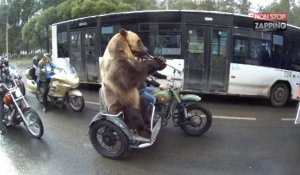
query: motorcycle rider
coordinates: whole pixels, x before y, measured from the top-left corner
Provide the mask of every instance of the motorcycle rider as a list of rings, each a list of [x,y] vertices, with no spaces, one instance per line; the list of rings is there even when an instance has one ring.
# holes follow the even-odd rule
[[[43,83],[43,92],[44,90],[43,97],[43,106],[44,104],[43,111],[46,112],[47,112],[47,107],[48,105],[47,98],[49,90],[49,86],[51,79],[52,75],[54,75],[54,71],[53,71],[57,66],[52,63],[52,58],[50,54],[45,54],[45,56],[38,62],[38,66],[40,70],[39,77],[38,75],[39,82],[40,80],[42,85]]]
[[[158,88],[161,90],[165,90],[168,89],[168,86],[163,84],[161,84],[156,81],[155,81],[154,77],[160,79],[164,79],[169,81],[173,79],[174,78],[165,75],[158,72],[154,72],[154,73],[150,75],[146,78],[145,82],[141,88],[140,89],[140,94],[148,103],[149,104],[154,104],[156,103],[156,99],[152,94],[153,91]]]
[[[33,77],[34,75],[33,79],[38,83],[39,82],[39,78],[40,68],[39,69],[38,64],[40,60],[38,56],[34,56],[33,59],[33,63],[32,67],[34,68],[34,73]],[[39,88],[39,83],[38,86]]]
[[[6,83],[4,84],[13,83],[13,80],[9,78],[8,73],[7,75],[8,58],[6,57],[2,57],[0,61],[0,83]],[[2,123],[8,121],[4,121],[3,117],[4,115],[4,108],[3,99],[6,92],[3,86],[2,88],[0,84],[0,130],[1,134],[4,134],[5,130],[6,132],[6,128],[5,124]]]

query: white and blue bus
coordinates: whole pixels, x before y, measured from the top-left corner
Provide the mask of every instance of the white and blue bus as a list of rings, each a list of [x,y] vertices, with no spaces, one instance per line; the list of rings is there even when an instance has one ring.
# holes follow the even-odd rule
[[[182,90],[200,93],[249,96],[258,96],[270,99],[271,104],[275,106],[284,106],[288,100],[296,100],[300,77],[300,28],[289,25],[286,31],[263,32],[254,30],[252,17],[243,15],[219,12],[179,10],[171,10],[169,11],[140,11],[108,14],[88,17],[61,22],[52,25],[52,45],[53,57],[68,57],[78,73],[82,83],[96,83],[100,82],[99,71],[99,59],[103,54],[110,38],[122,28],[136,32],[141,38],[144,44],[149,50],[152,55],[173,58],[167,62],[183,71],[183,81]],[[172,74],[171,69],[166,69],[163,73]]]

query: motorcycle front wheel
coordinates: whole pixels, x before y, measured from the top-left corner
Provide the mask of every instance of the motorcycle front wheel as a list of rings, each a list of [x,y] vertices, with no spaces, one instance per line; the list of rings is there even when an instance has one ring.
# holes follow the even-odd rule
[[[199,136],[208,131],[211,126],[212,122],[212,115],[210,111],[203,107],[198,103],[193,103],[195,104],[191,104],[186,107],[187,113],[187,117],[186,115],[185,119],[182,119],[182,123],[180,123],[180,126],[183,131],[188,135],[193,136]]]
[[[26,120],[27,124],[24,122],[25,127],[26,127],[30,134],[36,138],[41,138],[44,132],[44,128],[41,120],[38,113],[32,109],[25,109],[23,112],[25,120]]]
[[[81,112],[83,109],[85,104],[83,96],[69,96],[69,102],[72,109],[77,112]]]
[[[92,125],[90,127],[89,135],[91,143],[98,153],[105,157],[113,159],[118,159],[123,158],[127,156],[129,151],[129,140],[128,138],[120,128],[114,124],[108,121],[102,121],[100,120],[98,121]]]

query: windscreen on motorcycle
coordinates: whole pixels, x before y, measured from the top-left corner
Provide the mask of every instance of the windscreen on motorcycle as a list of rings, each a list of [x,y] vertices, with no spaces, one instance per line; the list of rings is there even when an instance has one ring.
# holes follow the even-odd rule
[[[54,64],[59,68],[60,68],[64,70],[66,74],[74,74],[76,73],[74,68],[73,67],[70,63],[68,59],[62,58],[55,58],[57,59],[53,59],[53,64]]]

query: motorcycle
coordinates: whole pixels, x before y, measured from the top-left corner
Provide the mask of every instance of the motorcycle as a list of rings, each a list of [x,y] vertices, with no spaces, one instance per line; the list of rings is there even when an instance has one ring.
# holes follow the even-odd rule
[[[199,136],[208,131],[212,123],[212,115],[210,111],[202,106],[200,102],[201,98],[199,96],[192,94],[187,94],[183,95],[178,88],[174,86],[175,81],[180,79],[176,79],[172,81],[173,85],[169,85],[169,89],[165,90],[158,90],[153,91],[153,96],[157,99],[155,105],[150,105],[150,113],[149,111],[151,138],[144,138],[136,134],[134,130],[128,128],[124,121],[124,116],[123,111],[116,115],[112,115],[105,111],[100,111],[92,120],[89,126],[89,137],[92,144],[96,151],[105,157],[113,159],[119,159],[127,156],[130,149],[133,148],[144,148],[153,145],[157,138],[159,132],[162,126],[166,126],[170,118],[172,117],[174,127],[180,127],[187,135],[194,136]],[[171,66],[174,70],[174,75],[177,70],[180,74],[182,72]]]
[[[69,60],[61,58],[53,59],[53,63],[59,67],[54,69],[53,75],[50,82],[49,87],[48,100],[49,102],[58,106],[65,107],[65,103],[69,103],[71,107],[74,111],[81,112],[85,105],[83,96],[81,92],[78,88],[79,84],[79,78],[75,70],[69,62]],[[38,87],[36,80],[34,79],[35,75],[34,67],[31,67],[26,70],[27,84],[28,91],[35,94],[38,101],[42,104],[43,102],[43,86],[45,86],[45,83],[41,83],[41,86]],[[46,71],[42,69],[41,71]]]
[[[1,94],[5,94],[2,100],[3,100],[3,115],[1,123],[0,132],[0,134],[3,134],[7,132],[7,127],[12,126],[16,126],[23,122],[23,123],[31,135],[35,137],[36,138],[41,138],[44,132],[44,128],[41,120],[38,113],[33,109],[31,108],[30,107],[25,99],[15,81],[15,80],[11,79],[11,83],[9,84],[5,83],[1,83],[0,86],[0,92]]]

